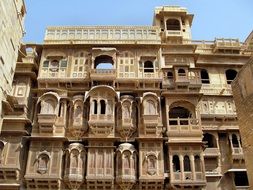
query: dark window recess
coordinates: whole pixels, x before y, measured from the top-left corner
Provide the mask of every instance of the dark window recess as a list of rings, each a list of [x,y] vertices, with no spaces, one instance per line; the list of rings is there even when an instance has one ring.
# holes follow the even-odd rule
[[[178,75],[181,76],[186,76],[185,70],[183,69],[179,69],[178,71]]]
[[[147,62],[144,62],[144,72],[154,72],[153,62],[149,61],[145,61]]]
[[[176,155],[174,155],[173,158],[173,171],[176,172],[180,172],[180,164],[179,157]]]
[[[105,114],[106,112],[106,105],[104,100],[101,100],[100,102],[101,110],[101,114]]]
[[[180,30],[181,28],[179,20],[175,19],[168,19],[166,22],[166,26],[167,30]]]
[[[232,69],[230,69],[226,70],[226,71],[225,75],[226,73],[227,84],[231,84],[232,82],[235,78],[237,74],[237,71],[236,71]]]
[[[247,174],[246,172],[234,172],[234,181],[236,186],[249,186],[249,184]]]
[[[49,61],[44,61],[43,63],[43,67],[48,67],[49,65]]]
[[[205,84],[209,84],[210,83],[209,78],[208,72],[204,69],[202,69],[201,72],[201,82]]]
[[[60,65],[60,67],[67,67],[67,60],[61,60]]]

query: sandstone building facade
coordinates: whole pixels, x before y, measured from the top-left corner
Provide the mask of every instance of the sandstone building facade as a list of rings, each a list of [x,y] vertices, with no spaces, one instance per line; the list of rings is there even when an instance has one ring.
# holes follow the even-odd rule
[[[12,109],[11,107],[13,103],[11,95],[12,83],[14,75],[19,48],[21,47],[21,39],[24,34],[24,19],[26,12],[25,5],[23,0],[2,0],[0,3],[0,26],[1,30],[0,35],[0,79],[1,77],[0,86],[0,132],[1,130],[3,118],[2,117],[4,109]]]
[[[238,189],[249,189],[236,112],[231,89],[231,83],[238,71],[249,59],[245,46],[235,39],[216,39],[212,41],[195,41],[191,39],[191,28],[193,17],[185,8],[169,6],[155,8],[153,26],[108,26],[48,27],[43,45],[26,44],[17,64],[12,92],[16,99],[15,109],[5,113],[1,137],[0,187],[7,189],[99,189]]]

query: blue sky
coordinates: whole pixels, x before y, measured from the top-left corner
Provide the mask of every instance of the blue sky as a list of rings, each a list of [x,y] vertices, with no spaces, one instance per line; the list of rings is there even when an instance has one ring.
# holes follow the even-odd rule
[[[192,29],[192,36],[194,40],[212,40],[216,37],[233,38],[238,38],[243,42],[253,29],[253,0],[25,0],[27,12],[25,23],[26,29],[26,35],[24,39],[25,42],[33,42],[40,43],[43,41],[45,30],[47,26],[64,25],[150,25],[152,24],[154,9],[156,6],[167,5],[179,5],[187,8],[190,13],[194,14],[194,19]]]

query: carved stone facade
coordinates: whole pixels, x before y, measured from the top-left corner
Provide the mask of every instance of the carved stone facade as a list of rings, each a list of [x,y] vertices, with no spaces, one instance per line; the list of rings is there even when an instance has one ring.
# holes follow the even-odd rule
[[[33,50],[22,53],[22,62],[18,63],[13,86],[13,94],[17,101],[15,109],[4,115],[4,124],[0,139],[1,157],[4,161],[0,165],[0,186],[8,184],[9,190],[21,187],[28,189],[138,189],[221,189],[248,189],[247,177],[238,124],[231,88],[231,83],[238,71],[249,59],[249,54],[238,40],[230,39],[217,39],[211,42],[191,40],[191,26],[193,17],[185,8],[169,6],[155,8],[154,26],[98,26],[76,27],[48,27],[43,45],[25,45]],[[14,182],[20,185],[14,187]]]
[[[0,86],[0,132],[2,127],[3,117],[4,112],[10,109],[13,109],[13,98],[11,94],[13,79],[19,50],[21,46],[21,40],[25,32],[24,27],[24,21],[26,10],[24,0],[4,0],[0,2],[0,15],[1,13],[0,20],[1,25],[0,42],[0,79],[1,77]]]

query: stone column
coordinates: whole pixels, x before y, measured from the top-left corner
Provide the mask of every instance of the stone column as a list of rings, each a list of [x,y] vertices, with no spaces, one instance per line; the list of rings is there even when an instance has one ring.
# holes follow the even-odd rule
[[[192,175],[193,178],[191,179],[196,180],[195,166],[194,158],[193,154],[190,154],[190,163],[192,174]]]
[[[180,164],[181,176],[181,180],[184,180],[185,176],[184,178],[185,175],[184,174],[184,159],[183,155],[180,154],[179,156]]]
[[[173,161],[173,157],[170,153],[169,155],[169,162],[170,168],[170,172],[171,176],[170,174],[171,180],[172,182],[174,179],[174,174],[173,165],[174,165]]]
[[[229,139],[232,151],[232,155],[234,153],[234,149],[232,141],[232,136],[233,135],[229,134]]]

